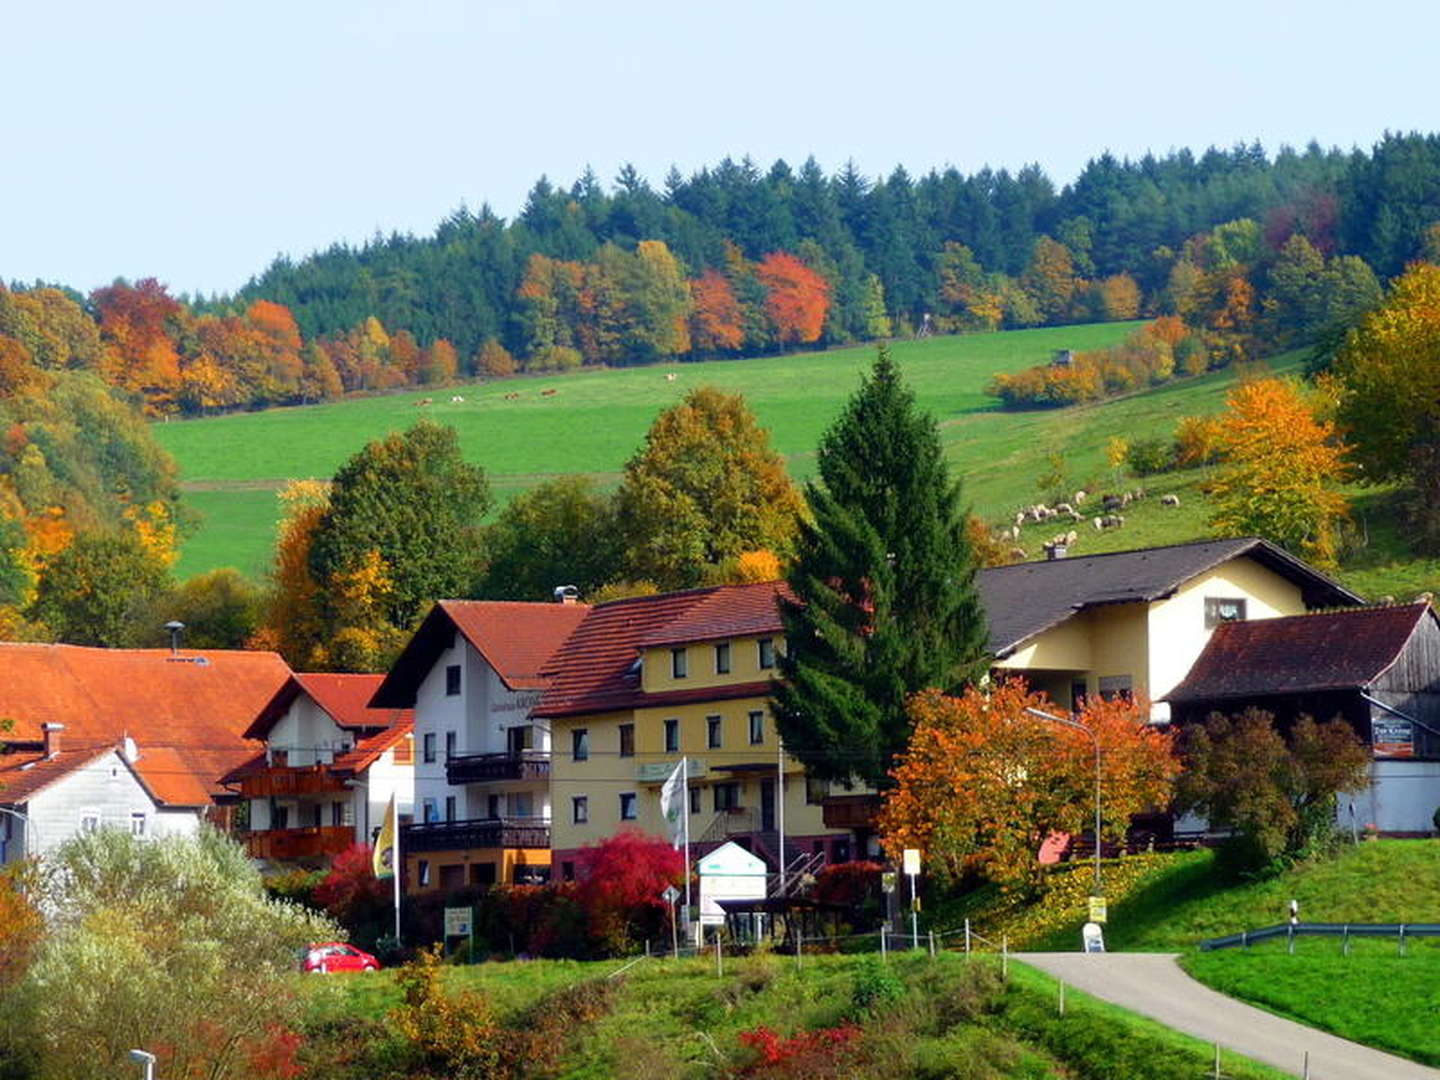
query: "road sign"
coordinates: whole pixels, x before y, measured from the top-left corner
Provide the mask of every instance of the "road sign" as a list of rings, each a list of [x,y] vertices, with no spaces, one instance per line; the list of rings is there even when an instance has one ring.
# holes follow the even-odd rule
[[[662,894],[662,901],[668,905],[673,905],[680,897],[680,892],[675,886],[671,885],[666,887]]]
[[[903,872],[907,875],[915,876],[920,873],[920,853],[919,849],[904,849],[902,858]]]
[[[1091,923],[1102,924],[1107,923],[1107,903],[1105,898],[1092,896],[1088,900],[1088,918]]]
[[[882,879],[881,883],[883,892],[888,894],[896,892],[897,882],[897,874],[893,871],[884,871],[882,874]]]
[[[472,933],[473,915],[473,907],[445,907],[444,912],[444,930],[445,936],[467,936]]]

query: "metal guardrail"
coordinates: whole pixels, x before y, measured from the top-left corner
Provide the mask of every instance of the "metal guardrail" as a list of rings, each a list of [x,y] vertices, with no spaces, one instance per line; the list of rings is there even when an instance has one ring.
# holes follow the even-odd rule
[[[1266,940],[1304,936],[1361,937],[1399,937],[1402,941],[1407,937],[1440,937],[1440,923],[1302,923],[1280,924],[1202,941],[1199,947],[1203,951],[1234,947],[1246,947]]]

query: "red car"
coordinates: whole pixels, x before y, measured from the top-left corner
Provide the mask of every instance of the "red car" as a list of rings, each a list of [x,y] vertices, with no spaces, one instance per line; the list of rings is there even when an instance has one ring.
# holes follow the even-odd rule
[[[343,971],[378,971],[381,965],[374,956],[343,942],[316,943],[307,948],[302,964],[302,970],[311,973],[325,973]]]

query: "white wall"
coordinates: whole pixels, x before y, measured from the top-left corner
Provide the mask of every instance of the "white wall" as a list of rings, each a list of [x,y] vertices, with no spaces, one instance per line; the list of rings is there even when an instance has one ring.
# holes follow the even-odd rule
[[[1431,832],[1434,828],[1433,817],[1440,804],[1440,761],[1374,760],[1371,765],[1371,786],[1363,792],[1341,796],[1338,808],[1338,825],[1348,833],[1353,826],[1362,831],[1372,823],[1382,832]]]
[[[403,815],[415,813],[415,768],[408,765],[397,765],[394,760],[395,752],[393,747],[380,756],[360,778],[368,786],[355,789],[355,824],[357,841],[367,844],[371,842],[371,833],[382,825],[393,792],[396,796],[397,813]]]
[[[354,735],[336,725],[332,718],[306,694],[302,692],[272,728],[266,740],[267,751],[283,750],[288,752],[287,762],[289,766],[300,767],[332,763],[336,751],[350,748],[354,743]]]

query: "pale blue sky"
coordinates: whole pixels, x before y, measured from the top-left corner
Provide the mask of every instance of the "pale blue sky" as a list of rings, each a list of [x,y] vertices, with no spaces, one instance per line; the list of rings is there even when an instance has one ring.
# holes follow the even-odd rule
[[[1125,155],[1247,140],[1368,147],[1385,130],[1440,129],[1435,61],[1440,5],[1432,3],[911,3],[901,2],[546,3],[332,0],[40,4],[0,0],[0,134],[0,280],[55,279],[86,290],[117,276],[157,276],[178,292],[233,290],[282,251],[298,257],[337,240],[362,241],[377,229],[426,232],[463,201],[511,216],[541,172],[566,185],[589,163],[606,182],[629,160],[658,185],[671,162],[685,172],[729,155],[800,162],[811,152],[829,170],[852,157],[864,172],[1039,163],[1062,185],[1102,149]]]

